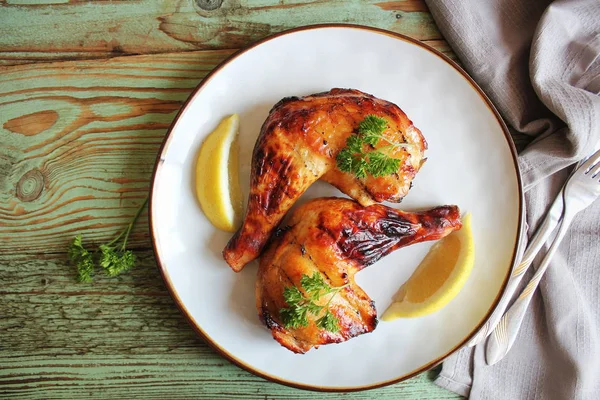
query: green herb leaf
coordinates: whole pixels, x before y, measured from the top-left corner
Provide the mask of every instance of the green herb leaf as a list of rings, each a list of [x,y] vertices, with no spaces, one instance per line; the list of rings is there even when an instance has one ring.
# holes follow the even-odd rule
[[[148,197],[138,209],[135,215],[125,229],[109,243],[100,246],[99,264],[108,276],[116,276],[131,269],[135,264],[136,258],[132,251],[126,249],[127,242],[134,225],[148,201]],[[80,282],[91,282],[93,273],[95,268],[94,257],[88,250],[83,247],[81,235],[77,235],[73,240],[68,249],[68,256],[71,261],[77,268],[77,280]]]
[[[400,165],[400,159],[392,158],[383,153],[379,151],[373,151],[369,153],[369,161],[367,164],[367,169],[368,173],[375,177],[379,177],[393,174],[397,171]]]
[[[368,115],[359,125],[358,131],[364,143],[369,145],[374,146],[378,143],[381,138],[383,133],[387,127],[387,121],[383,118],[372,115]]]
[[[310,313],[314,315],[317,315],[326,307],[322,306],[321,306],[311,301],[306,304],[306,307]]]
[[[349,151],[353,154],[358,153],[362,153],[363,149],[363,140],[364,139],[359,136],[355,135],[352,135],[347,138],[346,142],[346,146]]]
[[[290,287],[286,287],[284,290],[284,294],[283,292],[284,299],[289,306],[293,306],[301,302],[304,298],[302,293],[296,286],[292,286]]]
[[[307,275],[303,275],[300,282],[303,288],[308,292],[316,292],[317,294],[321,291],[330,289],[330,287],[324,280],[321,274],[317,272],[314,272],[311,278]]]
[[[383,137],[383,133],[388,126],[387,121],[383,118],[373,115],[367,115],[360,123],[358,129],[358,135],[350,135],[346,141],[346,146],[340,151],[336,157],[337,165],[340,171],[354,174],[357,178],[361,179],[369,175],[376,177],[386,176],[397,172],[400,166],[400,160],[392,157],[387,154],[385,150],[390,148],[405,147],[411,146],[405,143],[399,143],[391,142]],[[378,144],[380,140],[384,140],[391,145],[374,150],[373,147]]]
[[[368,167],[368,163],[364,156],[353,156],[352,161],[352,171],[355,175],[357,177],[361,179],[366,177],[367,175]]]
[[[308,326],[309,322],[307,316],[308,309],[297,305],[295,306],[281,309],[280,314],[282,321],[287,328],[296,329],[294,328],[304,327]]]
[[[337,165],[340,170],[343,172],[353,173],[353,160],[354,156],[352,152],[347,146],[340,151],[336,157]],[[355,135],[350,137],[356,137]]]
[[[132,251],[119,251],[112,247],[107,245],[103,245],[99,247],[101,252],[100,261],[100,265],[105,271],[107,275],[111,277],[116,276],[131,269],[135,264],[136,258]]]
[[[320,328],[335,333],[340,330],[338,317],[336,317],[328,310],[323,316],[316,321],[316,325]]]
[[[77,281],[84,283],[92,282],[92,277],[94,270],[94,264],[92,255],[83,245],[81,235],[77,235],[70,244],[68,251],[68,259],[77,267]]]
[[[322,275],[318,272],[314,272],[312,276],[302,275],[300,283],[306,294],[304,294],[297,286],[285,287],[283,296],[289,307],[279,309],[280,317],[285,327],[292,329],[309,326],[308,314],[311,313],[316,319],[325,309],[325,314],[315,321],[317,327],[333,332],[337,332],[339,330],[337,318],[328,310],[328,306],[337,293],[347,285],[333,288],[324,280]],[[321,305],[317,304],[321,297],[329,293],[333,293],[326,305]]]

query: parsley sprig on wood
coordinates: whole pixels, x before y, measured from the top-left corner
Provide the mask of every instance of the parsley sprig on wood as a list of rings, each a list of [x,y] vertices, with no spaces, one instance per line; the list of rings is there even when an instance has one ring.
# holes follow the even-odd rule
[[[346,142],[346,146],[339,152],[336,158],[338,168],[342,171],[352,173],[358,178],[365,178],[367,174],[378,177],[394,174],[398,170],[401,160],[390,156],[390,152],[397,148],[401,147],[405,148],[411,146],[410,144],[391,141],[382,135],[388,126],[387,121],[383,118],[373,115],[367,115],[360,123],[358,129],[358,134],[353,134],[349,136]],[[382,139],[387,145],[376,149],[375,147]]]
[[[306,327],[309,323],[308,314],[319,317],[316,321],[317,327],[334,333],[339,331],[339,320],[329,311],[329,306],[332,300],[346,285],[338,287],[332,287],[327,284],[320,273],[316,272],[311,277],[303,274],[300,282],[302,287],[306,293],[306,295],[296,286],[285,287],[283,295],[288,307],[280,309],[280,316],[285,327],[292,328]],[[325,305],[320,305],[316,303],[324,296],[330,294],[332,294]]]
[[[135,215],[125,229],[110,242],[99,246],[100,253],[97,257],[91,252],[84,247],[83,242],[82,235],[76,236],[71,243],[68,250],[68,254],[69,260],[77,267],[77,281],[84,283],[91,282],[96,267],[95,258],[98,258],[98,263],[103,269],[108,276],[116,276],[131,269],[135,264],[136,258],[132,251],[126,249],[128,239],[134,225],[148,201],[147,197],[143,204],[140,206]]]

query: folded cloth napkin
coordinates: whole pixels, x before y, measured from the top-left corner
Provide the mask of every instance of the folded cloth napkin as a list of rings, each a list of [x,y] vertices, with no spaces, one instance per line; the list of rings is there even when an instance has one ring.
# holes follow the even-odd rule
[[[492,100],[506,121],[517,144],[526,142],[518,157],[526,193],[527,235],[531,236],[565,180],[572,164],[592,152],[599,144],[600,132],[600,0],[426,0],[435,21],[465,68]],[[495,366],[486,366],[484,344],[461,350],[446,361],[436,383],[457,393],[477,399],[600,399],[600,200],[578,215],[553,260],[533,300],[516,342],[507,356]],[[538,265],[545,250],[533,264]]]

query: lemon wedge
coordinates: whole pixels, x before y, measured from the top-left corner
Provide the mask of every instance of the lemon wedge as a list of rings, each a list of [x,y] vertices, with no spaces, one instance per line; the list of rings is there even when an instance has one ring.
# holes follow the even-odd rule
[[[215,130],[205,139],[198,154],[196,165],[196,193],[198,200],[205,215],[216,228],[230,232],[236,231],[241,221],[242,208],[241,193],[238,178],[238,158],[239,146],[237,141],[239,130],[239,117],[236,113],[222,120]]]
[[[393,298],[393,302],[384,313],[381,319],[385,321],[391,321],[400,318],[420,317],[434,312],[442,308],[456,296],[465,284],[472,270],[474,263],[474,244],[471,227],[471,214],[463,216],[463,224],[461,229],[453,232],[439,241],[433,246],[412,275],[402,286]]]

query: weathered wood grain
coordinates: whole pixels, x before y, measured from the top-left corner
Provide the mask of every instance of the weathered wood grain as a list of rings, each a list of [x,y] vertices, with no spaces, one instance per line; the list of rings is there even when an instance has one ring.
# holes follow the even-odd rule
[[[0,148],[0,254],[23,252],[64,252],[70,237],[80,231],[91,242],[105,241],[122,228],[146,195],[155,158],[168,126],[191,91],[207,73],[232,51],[208,51],[206,52],[117,58],[105,61],[29,65],[5,68],[0,76],[0,133],[3,144]],[[146,221],[143,217],[131,243],[135,246],[149,247]]]
[[[69,241],[78,233],[83,233],[85,240],[95,245],[107,241],[126,224],[146,195],[156,155],[167,129],[180,107],[191,91],[211,69],[233,51],[219,50],[142,56],[119,57],[101,61],[42,63],[0,68],[0,247],[0,254],[15,253],[64,252]],[[150,248],[146,219],[144,215],[131,240],[132,247]]]
[[[268,35],[298,26],[322,23],[352,23],[378,27],[405,34],[421,40],[437,40],[442,39],[423,0],[385,1],[342,0],[320,1],[296,0],[224,0],[221,6],[211,12],[201,7],[207,0],[145,0],[112,2],[104,1],[93,2],[74,0],[2,0],[0,4],[0,64],[15,64],[54,60],[104,58],[127,54],[143,54],[210,49],[222,49],[243,47]]]
[[[195,335],[175,306],[163,285],[150,251],[137,252],[141,263],[128,274],[112,280],[99,274],[92,284],[74,284],[74,269],[66,264],[64,255],[41,255],[35,258],[25,255],[0,258],[0,397],[9,399],[28,398],[81,398],[85,397],[118,399],[147,398],[262,399],[339,399],[341,394],[320,394],[292,389],[265,381],[233,365],[214,352]],[[403,398],[452,399],[458,397],[430,383],[434,374],[427,373],[402,383],[371,391],[342,395],[348,399],[392,399]]]

